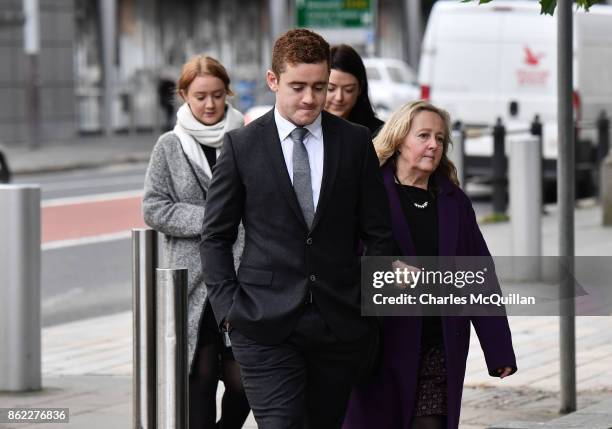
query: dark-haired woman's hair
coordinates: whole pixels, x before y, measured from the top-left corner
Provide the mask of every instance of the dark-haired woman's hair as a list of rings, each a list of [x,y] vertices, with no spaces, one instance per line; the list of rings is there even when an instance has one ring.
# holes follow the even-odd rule
[[[359,54],[351,46],[344,44],[331,47],[331,69],[335,69],[353,75],[357,80],[359,84],[359,94],[355,104],[350,113],[347,119],[352,122],[368,127],[373,132],[381,126],[382,122],[377,118],[370,101],[368,93],[368,84],[365,66]]]

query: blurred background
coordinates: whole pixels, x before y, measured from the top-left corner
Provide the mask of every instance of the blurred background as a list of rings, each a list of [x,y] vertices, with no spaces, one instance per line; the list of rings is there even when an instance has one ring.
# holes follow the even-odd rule
[[[274,39],[289,27],[308,27],[322,34],[331,44],[350,43],[365,59],[373,105],[382,120],[403,103],[423,97],[449,110],[456,124],[454,161],[461,163],[462,185],[472,199],[483,233],[493,255],[525,256],[525,224],[536,225],[537,256],[559,255],[561,213],[555,201],[557,180],[557,72],[556,17],[540,15],[537,1],[496,0],[485,6],[453,0],[83,0],[0,0],[0,182],[37,183],[41,191],[40,305],[42,330],[42,370],[45,386],[55,387],[52,404],[71,407],[79,414],[71,427],[126,427],[131,415],[132,337],[132,278],[131,229],[145,227],[141,213],[143,181],[150,153],[159,135],[173,126],[178,103],[173,88],[182,64],[193,54],[204,53],[219,59],[229,71],[235,95],[231,101],[250,121],[271,109],[275,99],[264,83]],[[573,109],[576,126],[576,201],[569,201],[575,211],[576,256],[612,256],[612,157],[608,157],[612,103],[612,0],[588,14],[575,12]],[[560,365],[558,317],[511,317],[520,372],[501,383],[488,377],[475,335],[468,363],[462,428],[484,428],[503,420],[547,421],[558,417]],[[579,409],[612,397],[612,333],[609,316],[577,318],[577,381]],[[507,167],[516,142],[541,144],[541,171]],[[511,184],[522,183],[513,206],[529,205],[535,214],[519,224],[508,205]],[[35,406],[47,392],[27,396],[0,394],[0,404]],[[0,251],[0,272],[25,268],[8,266],[10,250]],[[606,167],[608,190],[598,187]],[[541,183],[544,203],[534,196]],[[11,206],[1,200],[0,215]]]
[[[400,71],[392,75],[396,83],[415,84],[421,34],[433,1],[410,0],[292,1],[284,0],[179,0],[171,2],[159,0],[40,0],[39,30],[40,45],[37,69],[40,89],[41,137],[42,142],[64,141],[83,134],[126,131],[131,128],[138,131],[152,131],[170,114],[172,83],[176,80],[182,63],[192,55],[203,52],[218,58],[230,72],[237,95],[233,102],[242,112],[258,104],[269,104],[270,98],[265,89],[263,76],[269,65],[273,40],[281,32],[293,26],[317,27],[331,43],[350,43],[364,55],[404,60],[413,67],[411,72]],[[21,145],[29,139],[26,132],[28,67],[27,56],[24,52],[24,20],[22,0],[0,0],[0,98],[2,102],[0,113],[0,143]],[[408,10],[416,10],[416,18],[409,18]],[[395,107],[382,104],[381,109]]]

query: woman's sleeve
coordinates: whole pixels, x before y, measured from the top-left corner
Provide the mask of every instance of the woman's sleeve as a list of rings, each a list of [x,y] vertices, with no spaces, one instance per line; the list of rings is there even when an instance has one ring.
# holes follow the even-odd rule
[[[507,366],[512,368],[512,373],[517,371],[516,359],[512,343],[512,337],[507,317],[504,315],[500,316],[474,316],[470,318],[478,337],[484,354],[489,374],[494,377],[498,377],[497,369],[502,368]],[[475,214],[471,203],[467,200],[468,211],[467,218],[468,227],[467,230],[470,231],[470,246],[471,250],[470,255],[491,257],[490,253],[476,220]]]
[[[156,230],[170,236],[186,238],[199,238],[201,234],[205,210],[204,206],[197,205],[176,201],[171,191],[172,187],[172,180],[171,173],[162,141],[160,140],[153,150],[145,178],[143,202],[142,207],[144,221],[147,225]]]

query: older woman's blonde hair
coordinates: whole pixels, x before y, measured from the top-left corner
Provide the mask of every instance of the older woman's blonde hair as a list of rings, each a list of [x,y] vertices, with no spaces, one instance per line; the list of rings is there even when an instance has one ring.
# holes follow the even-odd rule
[[[440,116],[444,124],[444,137],[442,157],[439,165],[436,170],[446,176],[454,184],[459,185],[456,168],[447,156],[449,148],[452,144],[451,139],[451,123],[450,116],[446,110],[437,107],[426,101],[421,100],[405,104],[393,113],[373,141],[376,152],[381,166],[396,155],[397,149],[401,146],[408,135],[415,117],[419,112],[426,111],[432,112]]]

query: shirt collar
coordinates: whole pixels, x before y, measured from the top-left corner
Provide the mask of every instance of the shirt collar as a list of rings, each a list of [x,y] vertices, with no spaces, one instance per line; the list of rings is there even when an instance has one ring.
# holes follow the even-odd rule
[[[275,120],[281,141],[285,140],[289,135],[297,126],[282,116],[275,106],[274,111]],[[310,124],[304,126],[315,138],[321,140],[322,138],[322,114],[320,113],[314,121]]]

